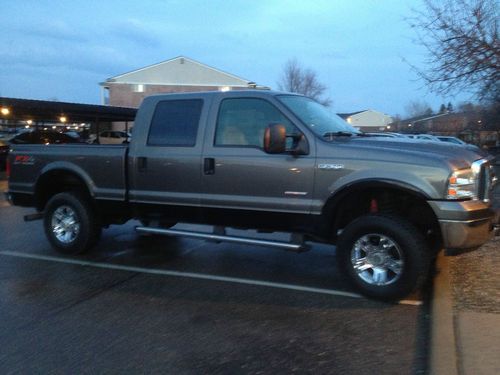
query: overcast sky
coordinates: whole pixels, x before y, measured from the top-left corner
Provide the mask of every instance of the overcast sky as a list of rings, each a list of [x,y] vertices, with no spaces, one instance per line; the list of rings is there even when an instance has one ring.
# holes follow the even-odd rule
[[[99,104],[100,98],[99,83],[113,76],[182,55],[257,83],[275,88],[287,60],[294,57],[304,66],[316,71],[321,82],[326,85],[335,111],[350,112],[370,108],[393,115],[405,115],[405,107],[411,100],[427,101],[436,111],[441,103],[451,101],[455,103],[466,100],[469,96],[442,98],[428,92],[404,59],[418,65],[423,62],[423,51],[413,43],[415,35],[405,19],[419,2],[415,0],[317,0],[293,1],[253,0],[105,1],[46,1],[42,0],[11,2],[4,0],[0,14],[0,96],[37,99],[55,99],[63,101]]]

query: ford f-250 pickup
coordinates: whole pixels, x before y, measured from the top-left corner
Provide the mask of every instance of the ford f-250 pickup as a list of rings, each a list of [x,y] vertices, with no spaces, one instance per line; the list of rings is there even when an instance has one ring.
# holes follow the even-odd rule
[[[137,113],[131,144],[114,146],[86,145],[14,145],[9,157],[10,175],[8,197],[12,204],[35,207],[38,212],[26,218],[43,218],[46,236],[55,249],[66,254],[82,253],[97,243],[103,227],[137,218],[143,224],[135,229],[139,232],[187,236],[279,247],[299,251],[306,250],[313,241],[335,245],[338,264],[355,286],[368,297],[390,300],[401,298],[420,286],[428,276],[431,264],[439,248],[458,249],[479,247],[493,236],[498,220],[498,211],[492,208],[490,196],[494,178],[489,159],[464,148],[444,144],[419,142],[366,136],[311,99],[293,94],[257,90],[250,91],[168,94],[147,97]],[[225,227],[250,228],[266,231],[285,231],[291,233],[290,241],[272,241],[226,235]],[[170,228],[180,221],[214,225],[214,233],[199,233]]]

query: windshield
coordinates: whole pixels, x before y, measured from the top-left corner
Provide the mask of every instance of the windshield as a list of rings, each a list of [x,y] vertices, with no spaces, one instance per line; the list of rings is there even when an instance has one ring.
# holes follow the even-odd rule
[[[340,117],[330,111],[324,106],[309,98],[301,96],[289,95],[279,95],[278,98],[284,104],[317,135],[323,137],[339,133],[361,134],[362,133],[350,125]]]

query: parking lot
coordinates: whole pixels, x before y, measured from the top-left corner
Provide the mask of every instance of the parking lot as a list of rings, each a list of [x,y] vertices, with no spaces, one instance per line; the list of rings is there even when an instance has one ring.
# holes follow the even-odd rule
[[[56,254],[45,239],[40,221],[25,223],[23,217],[30,209],[8,206],[2,197],[0,201],[0,349],[0,373],[134,372],[193,373],[339,373],[374,374],[426,373],[428,365],[429,325],[428,301],[425,295],[416,295],[399,304],[387,304],[366,299],[356,294],[336,268],[333,246],[314,245],[312,251],[299,254],[259,247],[170,237],[143,237],[134,232],[135,222],[106,229],[98,246],[85,256],[67,257]],[[6,182],[2,180],[0,189],[6,190]]]

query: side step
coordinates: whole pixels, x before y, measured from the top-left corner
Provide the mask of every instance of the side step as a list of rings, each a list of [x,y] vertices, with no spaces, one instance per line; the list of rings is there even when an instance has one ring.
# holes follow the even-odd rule
[[[39,220],[43,218],[44,214],[43,212],[39,212],[41,213],[36,213],[32,214],[24,215],[24,218],[23,216],[25,222],[34,221]]]
[[[278,248],[290,251],[299,252],[304,252],[310,250],[303,240],[303,236],[292,234],[292,242],[286,242],[267,240],[255,239],[243,237],[231,236],[225,234],[225,230],[218,227],[214,228],[217,234],[179,230],[157,228],[141,226],[137,226],[135,230],[140,233],[146,233],[164,235],[169,235],[180,236],[198,239],[205,239],[215,241],[230,242],[234,243],[255,245],[269,247]]]

